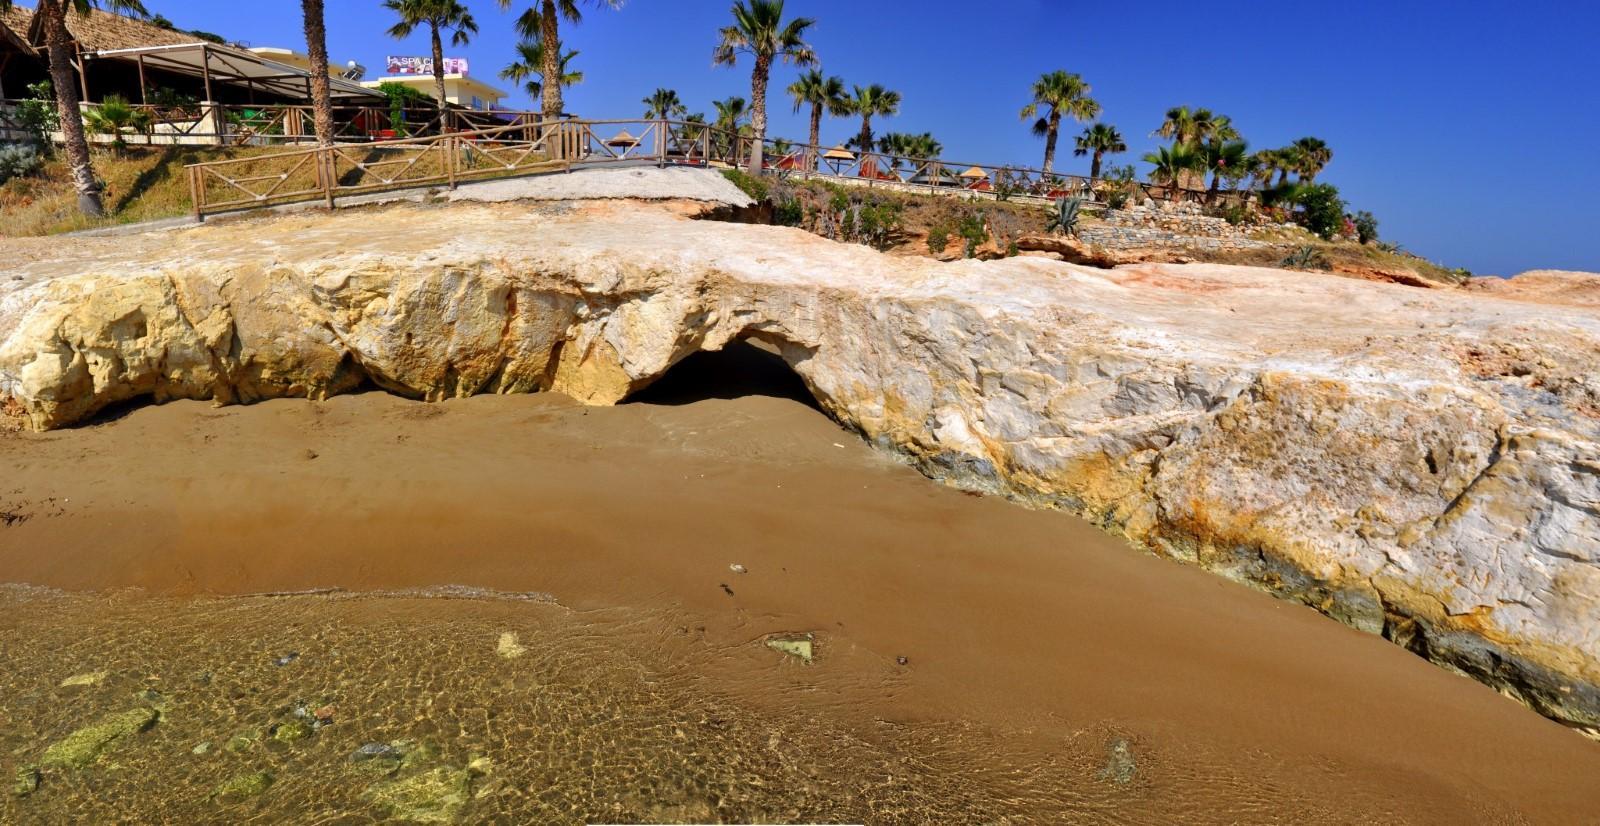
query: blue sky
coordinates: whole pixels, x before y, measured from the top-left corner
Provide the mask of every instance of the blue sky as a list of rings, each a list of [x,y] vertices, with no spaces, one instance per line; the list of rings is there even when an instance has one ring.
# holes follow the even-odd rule
[[[1600,269],[1600,89],[1600,2],[1532,0],[1511,4],[1463,0],[1350,0],[1340,3],[1250,1],[1095,3],[1072,0],[920,0],[868,3],[857,0],[788,0],[789,11],[818,19],[810,37],[827,71],[853,83],[883,83],[905,95],[900,116],[875,125],[875,131],[932,131],[953,161],[1038,164],[1043,148],[1017,116],[1032,80],[1049,69],[1082,73],[1133,150],[1116,161],[1131,163],[1157,143],[1150,135],[1167,107],[1188,103],[1231,115],[1253,148],[1276,146],[1308,134],[1326,139],[1336,156],[1320,179],[1337,184],[1352,207],[1376,213],[1384,237],[1447,265],[1503,275],[1534,268]],[[693,111],[711,111],[712,99],[749,94],[749,67],[712,68],[716,30],[727,22],[730,0],[629,0],[621,12],[588,9],[583,23],[563,33],[588,79],[567,92],[567,110],[596,118],[640,116],[642,98],[657,86],[675,88]],[[291,1],[144,0],[182,27],[204,29],[254,44],[303,48],[298,3]],[[380,74],[386,54],[427,54],[424,34],[399,43],[383,33],[393,20],[377,0],[327,0],[330,54],[338,62],[354,58]],[[493,0],[467,0],[482,30],[475,43],[446,53],[471,59],[474,74],[509,89],[493,75],[512,58],[511,16]],[[773,77],[772,133],[803,140],[807,125],[780,93],[797,71],[781,66]],[[826,122],[824,140],[837,142],[857,129],[847,118]],[[1087,171],[1087,161],[1064,152],[1057,166],[1069,172]]]

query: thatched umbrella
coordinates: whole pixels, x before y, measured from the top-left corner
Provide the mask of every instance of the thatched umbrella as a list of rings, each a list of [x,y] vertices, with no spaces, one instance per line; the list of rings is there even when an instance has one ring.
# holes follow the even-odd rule
[[[829,162],[829,165],[832,166],[836,175],[841,174],[840,169],[841,163],[846,163],[856,161],[856,156],[844,148],[843,145],[837,145],[822,155],[823,159]]]

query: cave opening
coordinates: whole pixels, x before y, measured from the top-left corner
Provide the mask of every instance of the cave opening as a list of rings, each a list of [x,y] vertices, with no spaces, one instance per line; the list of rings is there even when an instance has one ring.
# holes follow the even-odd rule
[[[820,411],[819,405],[801,378],[780,355],[775,345],[756,339],[741,339],[729,343],[722,350],[697,352],[679,361],[649,385],[628,397],[627,403],[677,406],[710,399],[729,400],[757,396],[792,400]]]

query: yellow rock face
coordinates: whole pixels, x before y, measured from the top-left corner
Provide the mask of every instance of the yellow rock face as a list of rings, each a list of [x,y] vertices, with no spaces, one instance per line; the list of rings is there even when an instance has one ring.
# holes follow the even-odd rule
[[[1077,512],[1146,546],[1301,601],[1486,681],[1571,724],[1600,728],[1600,318],[1593,304],[1558,299],[1595,294],[1581,274],[1582,289],[1540,288],[1537,303],[1515,289],[1425,290],[1308,273],[1202,265],[1142,265],[1102,271],[1033,258],[951,263],[892,257],[785,229],[697,221],[641,204],[540,211],[514,203],[281,217],[129,238],[53,240],[0,277],[0,411],[19,425],[42,429],[69,425],[120,399],[202,398],[228,404],[282,396],[321,398],[368,382],[419,399],[555,389],[591,404],[616,403],[691,354],[752,336],[774,345],[828,411],[881,446],[910,456],[930,475]]]

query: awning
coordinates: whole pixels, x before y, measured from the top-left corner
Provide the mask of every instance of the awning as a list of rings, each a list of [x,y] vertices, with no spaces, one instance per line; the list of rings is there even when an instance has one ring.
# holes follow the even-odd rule
[[[288,97],[309,99],[310,71],[267,59],[247,51],[205,42],[169,45],[97,51],[87,54],[90,58],[142,61],[145,66],[197,77],[209,77],[211,81],[253,88]],[[335,99],[357,99],[364,102],[384,99],[383,95],[340,77],[330,76],[330,94]]]

